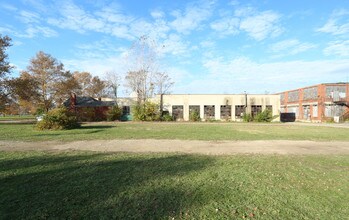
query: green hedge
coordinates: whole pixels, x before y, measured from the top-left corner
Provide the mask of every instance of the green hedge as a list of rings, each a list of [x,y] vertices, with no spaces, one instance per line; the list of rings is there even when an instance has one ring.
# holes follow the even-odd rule
[[[80,127],[80,125],[75,114],[71,112],[67,109],[63,107],[59,107],[61,108],[56,108],[49,111],[43,118],[43,120],[38,122],[36,126],[39,130],[57,130],[72,129]]]

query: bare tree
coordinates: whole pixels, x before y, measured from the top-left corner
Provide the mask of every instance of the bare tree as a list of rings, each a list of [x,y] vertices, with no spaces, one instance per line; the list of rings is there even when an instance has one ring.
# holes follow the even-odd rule
[[[134,42],[129,52],[128,56],[129,70],[125,78],[126,81],[125,86],[127,87],[137,94],[137,100],[138,104],[144,103],[147,99],[153,95],[154,87],[153,77],[157,70],[157,59],[156,46],[155,42],[150,39],[146,36],[141,36],[138,40]]]
[[[159,72],[154,75],[154,83],[157,90],[156,91],[159,96],[160,94],[160,114],[162,117],[163,111],[163,95],[169,93],[171,88],[174,84],[174,83],[170,77],[164,72]]]
[[[171,88],[174,84],[174,83],[167,73],[163,72],[159,72],[155,74],[153,80],[156,89],[156,93],[159,94],[167,94],[169,93]]]
[[[121,84],[121,78],[120,74],[119,74],[114,70],[110,71],[108,71],[105,73],[105,77],[108,89],[109,89],[109,94],[110,92],[112,96],[115,100],[116,105],[117,105],[118,91],[119,88]]]

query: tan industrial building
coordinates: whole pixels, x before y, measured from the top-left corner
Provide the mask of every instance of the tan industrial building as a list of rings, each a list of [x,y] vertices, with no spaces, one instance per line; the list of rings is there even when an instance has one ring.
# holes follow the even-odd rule
[[[163,95],[163,109],[168,112],[178,120],[188,121],[191,110],[199,112],[201,120],[222,120],[241,121],[244,113],[250,114],[253,116],[261,112],[266,109],[270,109],[273,115],[279,115],[280,103],[280,95],[266,95],[244,94],[237,95],[231,94],[174,94],[170,95]],[[155,98],[160,100],[160,95]]]

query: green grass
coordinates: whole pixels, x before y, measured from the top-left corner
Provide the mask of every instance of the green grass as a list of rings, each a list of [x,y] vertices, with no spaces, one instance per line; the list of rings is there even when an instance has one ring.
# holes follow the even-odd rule
[[[29,120],[34,120],[36,119],[35,116],[31,115],[15,115],[13,116],[0,116],[0,121],[11,121],[16,120],[14,121]]]
[[[108,154],[85,152],[0,152],[0,219],[45,219],[49,218],[62,219],[207,219],[239,219],[243,218],[264,219],[347,219],[349,214],[349,156],[263,156],[257,155],[211,156],[168,154]]]
[[[316,126],[297,124],[280,124],[238,123],[113,123],[103,124],[95,123],[97,124],[83,125],[81,129],[58,131],[39,131],[34,128],[34,125],[16,124],[0,124],[0,140],[38,141],[47,141],[51,140],[66,141],[82,140],[109,139],[172,139],[195,140],[303,140],[326,141],[349,141],[348,128]]]

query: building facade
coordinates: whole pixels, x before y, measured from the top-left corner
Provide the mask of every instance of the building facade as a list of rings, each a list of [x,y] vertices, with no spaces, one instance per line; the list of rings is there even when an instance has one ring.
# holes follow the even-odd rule
[[[222,120],[241,121],[244,113],[250,114],[253,116],[267,109],[271,110],[273,115],[279,115],[280,103],[280,95],[255,95],[249,94],[233,95],[229,94],[225,95],[221,94],[217,95],[191,94],[181,94],[183,95],[174,94],[172,95],[163,95],[163,107],[164,111],[168,111],[176,120],[188,121],[190,118],[190,114],[193,110],[198,112],[202,120]],[[156,99],[160,100],[160,96],[157,96]]]
[[[287,113],[291,112],[295,113],[297,120],[304,121],[318,121],[320,122],[332,120],[338,121],[342,121],[349,118],[349,83],[327,83],[325,84],[320,84],[279,93],[280,97],[280,112],[283,113],[283,112]]]

